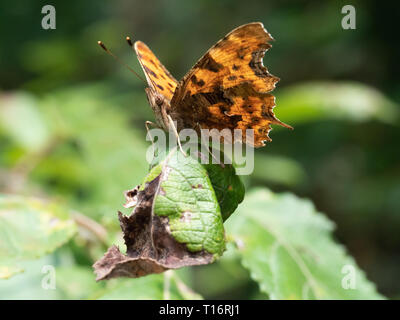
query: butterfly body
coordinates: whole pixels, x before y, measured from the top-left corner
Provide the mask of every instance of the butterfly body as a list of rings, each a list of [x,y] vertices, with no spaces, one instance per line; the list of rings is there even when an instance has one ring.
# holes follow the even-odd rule
[[[222,130],[227,129],[232,132],[237,129],[242,131],[242,140],[256,147],[264,146],[266,141],[270,141],[268,134],[271,129],[269,124],[279,124],[286,127],[292,128],[277,119],[272,110],[275,105],[275,97],[268,92],[273,90],[279,79],[268,72],[262,62],[265,53],[271,46],[269,42],[274,39],[264,28],[261,22],[247,24],[234,29],[207,51],[184,77],[180,82],[173,77],[144,43],[139,41],[135,42],[135,50],[149,85],[146,92],[150,104],[155,114],[157,124],[166,131],[174,124],[178,131],[186,128],[190,128],[200,132],[201,129],[213,129]],[[247,140],[247,129],[254,129],[254,141]]]

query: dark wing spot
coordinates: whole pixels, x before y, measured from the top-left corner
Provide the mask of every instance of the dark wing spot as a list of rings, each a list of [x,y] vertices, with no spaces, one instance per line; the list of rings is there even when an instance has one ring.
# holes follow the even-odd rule
[[[202,79],[198,80],[197,79],[197,78],[194,74],[190,79],[192,83],[196,85],[202,87],[200,86],[204,86],[205,82]]]
[[[193,75],[190,79],[192,83],[196,84],[197,83],[197,79],[196,75]]]
[[[147,73],[151,75],[155,78],[158,79],[157,73],[156,75],[155,72],[147,67],[147,66],[142,67],[144,68]]]
[[[234,64],[232,68],[232,69],[236,71],[240,69],[240,66],[238,66]]]
[[[246,48],[242,47],[237,50],[237,55],[239,59],[244,59],[245,53]]]
[[[159,89],[163,91],[164,89],[161,85],[157,84],[156,85]]]
[[[220,64],[213,59],[209,53],[207,53],[199,62],[196,66],[197,67],[208,70],[212,72],[217,72],[222,69],[223,69],[223,65]]]
[[[210,105],[214,105],[222,102],[223,103],[229,106],[231,106],[235,103],[229,98],[224,96],[224,91],[219,87],[215,87],[213,92],[206,92],[198,93],[192,96],[193,98],[196,96],[201,96],[207,100],[209,104]]]
[[[237,77],[233,75],[232,75],[228,77],[228,80],[232,81],[237,79]]]
[[[272,112],[271,108],[267,107],[266,105],[262,105],[261,109],[261,113],[262,117],[273,119],[275,117],[270,113],[272,113],[271,110]]]
[[[233,127],[236,127],[238,122],[243,120],[242,117],[242,115],[232,115],[230,116],[229,117],[230,121]]]
[[[260,118],[258,117],[252,117],[251,120],[252,124],[258,124],[260,120]]]

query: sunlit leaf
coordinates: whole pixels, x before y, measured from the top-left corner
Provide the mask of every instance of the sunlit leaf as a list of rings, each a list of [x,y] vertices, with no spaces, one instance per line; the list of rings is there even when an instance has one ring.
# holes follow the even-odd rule
[[[160,179],[160,190],[154,202],[154,214],[163,217],[168,217],[172,235],[178,242],[185,243],[190,251],[195,251],[204,250],[210,253],[218,255],[222,254],[225,247],[224,237],[224,233],[219,206],[207,172],[197,159],[193,159],[191,156],[184,157],[177,149],[173,149],[161,164],[153,168],[149,175],[152,176],[152,172],[157,171],[161,174]],[[147,178],[144,183],[148,182]]]
[[[375,286],[367,280],[363,271],[358,268],[353,258],[348,255],[344,247],[333,240],[332,233],[334,226],[325,216],[317,212],[310,201],[302,200],[291,194],[278,195],[266,190],[258,190],[250,193],[233,217],[227,221],[227,229],[234,236],[242,258],[243,265],[248,268],[253,279],[259,283],[261,290],[269,295],[271,299],[378,299],[383,297],[376,290]]]
[[[205,150],[201,150],[201,146],[199,145],[199,151],[197,155],[193,154],[202,164],[202,165],[206,170],[219,204],[222,217],[224,222],[234,212],[237,207],[243,200],[245,192],[245,188],[243,183],[240,178],[236,173],[234,165],[222,162],[230,162],[223,160],[226,156],[222,151],[220,154],[218,160]],[[153,161],[153,165],[157,164],[165,158],[166,154],[165,150],[158,150],[158,154]],[[208,156],[208,163],[205,162]],[[184,148],[188,147],[184,143]],[[223,163],[216,163],[220,161]],[[215,153],[219,151],[214,151]]]
[[[75,223],[69,217],[68,211],[55,203],[41,201],[37,199],[5,195],[0,195],[0,278],[8,278],[14,274],[23,271],[20,263],[27,260],[38,258],[53,251],[71,238],[74,234],[76,230]]]

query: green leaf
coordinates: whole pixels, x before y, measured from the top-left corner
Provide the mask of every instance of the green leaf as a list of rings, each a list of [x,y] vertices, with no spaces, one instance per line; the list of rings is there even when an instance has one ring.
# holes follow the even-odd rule
[[[202,297],[194,292],[189,288],[177,277],[175,273],[169,271],[163,274],[151,275],[136,279],[130,279],[120,280],[115,288],[109,290],[100,297],[100,299],[105,300],[163,300],[161,299],[170,300],[168,299],[181,300],[186,299],[195,300],[202,299]]]
[[[50,134],[47,126],[38,109],[37,103],[34,97],[26,93],[17,92],[17,93],[0,96],[0,126],[5,132],[9,136],[20,146],[26,150],[32,152],[36,152],[45,147],[49,140]]]
[[[222,166],[218,164],[213,164],[211,163],[203,165],[207,171],[213,188],[217,197],[220,208],[223,221],[227,220],[230,216],[236,209],[239,204],[243,201],[245,190],[244,186],[238,175],[236,175],[235,169],[232,165],[228,164]]]
[[[53,251],[71,238],[74,234],[76,230],[75,223],[70,219],[67,211],[57,204],[49,202],[48,203],[32,198],[27,198],[16,196],[0,195],[0,278],[8,278],[14,274],[24,270],[19,263],[28,260],[38,258]]]
[[[0,280],[0,300],[35,300],[60,299],[61,297],[58,290],[49,289],[45,290],[42,284],[44,282],[48,283],[44,277],[48,277],[48,273],[42,273],[44,266],[54,266],[56,263],[54,255],[50,254],[38,259],[21,262],[25,271],[25,272],[6,280]],[[59,279],[56,274],[56,286]]]
[[[333,240],[332,235],[335,226],[322,214],[317,212],[311,202],[300,199],[291,194],[275,194],[267,190],[257,190],[249,194],[236,214],[227,222],[227,229],[234,236],[242,257],[242,263],[250,272],[253,279],[259,283],[261,291],[267,293],[271,299],[376,299],[383,298],[376,290],[375,286],[367,280],[365,274],[357,266],[353,258],[347,255],[344,247]],[[354,270],[354,288],[348,286],[350,279],[347,273],[349,269]]]
[[[211,263],[225,251],[225,239],[223,223],[219,205],[206,170],[197,159],[184,155],[174,147],[169,153],[165,159],[157,165],[153,167],[141,185],[125,192],[126,201],[125,208],[134,208],[129,217],[119,212],[120,225],[124,234],[124,240],[127,248],[125,256],[114,244],[93,266],[98,280],[106,280],[117,277],[142,277],[149,274],[163,272],[169,269],[176,269],[186,266],[199,265]]]
[[[218,299],[218,297],[227,297],[230,299],[251,299],[250,295],[253,291],[258,293],[257,287],[249,278],[248,270],[242,266],[240,258],[241,256],[233,242],[227,242],[227,249],[224,254],[216,263],[205,265],[195,269],[189,269],[190,271],[194,272],[195,286],[196,291],[202,294],[207,299]],[[180,269],[179,271],[187,270],[187,269]]]
[[[204,152],[199,152],[199,156],[203,159],[208,158],[208,164],[202,164],[206,170],[217,198],[219,204],[222,217],[224,222],[235,211],[237,207],[243,200],[245,192],[245,188],[240,178],[236,173],[235,167],[231,164],[219,164],[213,163],[214,159],[210,154],[205,155]],[[157,150],[158,154],[153,158],[153,165],[159,164],[166,156],[165,150],[161,150]],[[158,169],[150,171],[153,175],[145,179],[148,181],[153,177],[157,176],[161,167],[157,166]],[[220,159],[224,159],[225,156],[223,152],[220,152]],[[199,150],[201,150],[201,145],[199,145]],[[183,148],[187,147],[183,144]]]
[[[103,288],[103,283],[96,282],[94,278],[92,268],[90,267],[86,267],[75,265],[70,266],[62,266],[56,268],[56,281],[57,286],[56,289],[58,293],[62,299],[91,299],[96,297],[98,292],[102,292]]]
[[[159,194],[156,196],[154,206],[154,214],[169,218],[169,224],[172,236],[180,243],[185,243],[189,251],[195,252],[203,250],[216,255],[221,255],[225,248],[225,244],[223,223],[219,204],[206,169],[195,159],[190,156],[185,157],[175,148],[169,154],[160,164],[153,168],[145,180],[143,184],[154,177],[154,172],[161,172]]]
[[[288,123],[295,124],[324,119],[342,119],[360,122],[376,119],[386,123],[396,123],[399,119],[398,105],[393,102],[376,89],[360,83],[354,82],[311,82],[293,86],[280,90],[277,100],[279,108],[279,117]]]
[[[70,253],[61,252],[64,248],[52,254],[47,255],[39,259],[23,262],[22,264],[26,271],[22,274],[11,278],[6,281],[0,281],[0,300],[5,299],[15,300],[24,299],[32,299],[36,300],[51,299],[93,299],[104,293],[104,283],[95,282],[91,268],[71,264],[71,257],[67,257]],[[48,281],[54,276],[53,283],[54,287],[47,287],[52,282]],[[50,271],[49,267],[55,267],[54,271]]]

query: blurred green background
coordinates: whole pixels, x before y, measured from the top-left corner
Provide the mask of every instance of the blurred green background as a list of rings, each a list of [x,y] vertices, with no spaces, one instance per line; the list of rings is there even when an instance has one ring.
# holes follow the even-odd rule
[[[147,43],[176,78],[180,79],[206,50],[233,28],[252,21],[261,21],[276,40],[263,61],[271,73],[281,78],[275,91],[277,105],[275,112],[279,119],[295,127],[294,132],[276,127],[270,134],[274,141],[256,152],[255,172],[243,178],[247,188],[265,185],[275,191],[291,191],[300,196],[309,198],[337,224],[336,238],[344,244],[381,293],[391,298],[400,298],[400,281],[398,274],[400,263],[400,186],[399,109],[400,97],[399,64],[400,48],[395,36],[395,15],[400,6],[366,1],[231,1],[227,0],[177,1],[115,1],[1,1],[0,6],[0,193],[13,193],[54,199],[97,222],[95,236],[81,227],[78,237],[44,259],[58,266],[66,295],[50,296],[32,285],[35,274],[28,272],[0,285],[0,297],[51,298],[85,297],[96,286],[106,285],[93,283],[91,264],[102,255],[109,243],[121,242],[116,212],[124,201],[122,192],[138,184],[148,172],[144,120],[155,120],[145,96],[143,83],[101,50],[96,43],[100,39],[118,56],[136,70],[141,71],[135,56],[124,40],[127,35]],[[181,270],[182,277],[205,298],[258,298],[257,286],[239,264],[228,258],[212,265]],[[357,30],[343,30],[341,8],[346,4],[354,4],[357,14]],[[56,7],[56,30],[42,30],[41,7],[50,3]],[[68,288],[70,278],[80,279],[74,288]]]

